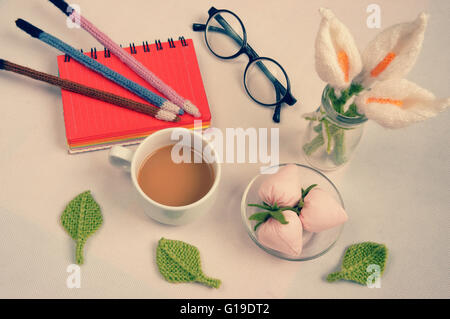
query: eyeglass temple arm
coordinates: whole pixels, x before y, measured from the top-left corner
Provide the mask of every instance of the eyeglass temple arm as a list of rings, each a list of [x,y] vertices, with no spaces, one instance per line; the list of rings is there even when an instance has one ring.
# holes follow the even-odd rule
[[[279,123],[280,121],[281,103],[278,103],[275,108],[272,119],[275,123]],[[275,89],[276,91],[276,99],[279,100],[281,96],[279,90]]]
[[[206,25],[204,24],[197,23],[193,23],[193,31],[199,32],[207,30],[206,29]]]

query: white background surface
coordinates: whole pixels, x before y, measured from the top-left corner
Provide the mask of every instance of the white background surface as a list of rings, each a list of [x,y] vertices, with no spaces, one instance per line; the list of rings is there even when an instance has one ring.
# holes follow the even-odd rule
[[[449,248],[449,111],[438,117],[398,131],[388,131],[370,122],[353,160],[344,169],[328,174],[342,193],[350,218],[340,239],[332,250],[316,260],[300,263],[279,260],[263,252],[250,240],[241,222],[239,206],[242,192],[260,166],[255,164],[224,164],[219,198],[214,208],[202,218],[187,226],[170,227],[159,224],[146,217],[138,205],[128,175],[108,165],[107,150],[70,156],[66,149],[60,90],[16,75],[0,72],[0,278],[0,297],[78,297],[211,298],[239,297],[250,298],[359,298],[450,297]],[[318,12],[320,6],[329,6],[350,29],[361,49],[380,31],[366,28],[366,8],[372,1],[218,1],[213,6],[231,10],[240,16],[247,29],[249,42],[260,55],[273,57],[285,67],[291,79],[294,96],[300,101],[293,107],[283,109],[281,125],[275,125],[271,120],[272,112],[252,102],[244,91],[242,80],[246,57],[230,63],[217,59],[206,48],[202,34],[191,31],[192,22],[205,22],[212,1],[98,1],[77,0],[84,15],[119,43],[149,41],[182,35],[194,41],[215,127],[280,127],[280,161],[306,163],[300,152],[305,125],[300,114],[316,109],[324,85],[315,73],[313,45],[320,19]],[[46,0],[1,0],[0,5],[0,57],[57,75],[56,55],[60,53],[14,27],[14,19],[22,17],[78,48],[88,49],[99,44],[84,30],[66,28],[64,15]],[[382,28],[413,19],[423,10],[431,14],[422,52],[408,78],[442,97],[448,96],[449,64],[449,46],[448,37],[450,5],[448,1],[379,1],[382,17]],[[74,261],[74,243],[59,224],[59,217],[66,204],[76,195],[89,188],[103,209],[104,225],[87,242],[80,289],[68,289],[66,267]],[[158,272],[155,261],[155,245],[161,236],[193,243],[200,249],[204,272],[223,281],[222,287],[216,291],[197,284],[172,285],[164,281]],[[339,267],[342,254],[348,245],[363,241],[374,241],[387,244],[389,257],[381,289],[371,289],[348,282],[327,283],[324,278]]]

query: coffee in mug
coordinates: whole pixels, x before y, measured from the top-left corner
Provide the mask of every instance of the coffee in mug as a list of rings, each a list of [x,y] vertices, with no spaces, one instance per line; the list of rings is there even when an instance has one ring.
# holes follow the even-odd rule
[[[151,134],[142,141],[135,151],[117,145],[112,147],[109,154],[110,163],[125,170],[130,172],[133,187],[136,191],[145,214],[161,223],[172,225],[183,225],[191,222],[200,216],[208,212],[214,203],[218,193],[218,187],[221,176],[221,165],[219,156],[208,139],[200,133],[184,128],[173,127],[161,130]],[[186,160],[189,153],[193,161]],[[174,155],[172,159],[172,147]]]
[[[143,192],[150,198],[161,204],[169,206],[183,206],[191,204],[199,200],[206,195],[211,188],[215,179],[213,166],[202,159],[201,161],[194,161],[195,157],[202,158],[192,147],[184,147],[182,152],[190,152],[190,160],[177,163],[172,159],[172,149],[175,145],[167,145],[156,150],[147,156],[140,167],[137,176],[138,183]]]

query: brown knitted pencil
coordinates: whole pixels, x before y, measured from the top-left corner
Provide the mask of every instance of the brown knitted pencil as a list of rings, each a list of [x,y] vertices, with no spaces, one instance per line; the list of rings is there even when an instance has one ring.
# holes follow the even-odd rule
[[[135,111],[149,115],[161,120],[172,122],[176,122],[181,119],[175,114],[149,104],[140,103],[111,93],[96,89],[68,80],[62,79],[58,77],[31,69],[5,60],[0,59],[0,69],[2,69],[16,73],[57,86],[69,91],[80,94],[99,100],[113,104]]]

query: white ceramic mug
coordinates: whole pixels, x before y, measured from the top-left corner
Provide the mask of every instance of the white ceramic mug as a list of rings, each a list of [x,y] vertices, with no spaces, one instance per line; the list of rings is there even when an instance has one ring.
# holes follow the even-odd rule
[[[218,160],[217,152],[214,149],[211,144],[202,134],[183,128],[169,128],[155,132],[144,139],[135,151],[119,146],[113,146],[109,153],[109,159],[112,164],[123,168],[131,172],[132,183],[137,192],[144,210],[148,216],[164,224],[176,225],[180,225],[188,223],[208,211],[215,200],[218,184],[221,177],[221,165]],[[144,160],[155,151],[165,146],[179,143],[180,141],[172,139],[175,135],[189,134],[193,142],[192,149],[196,145],[201,145],[203,150],[207,146],[211,151],[210,153],[213,157],[212,164],[214,171],[214,181],[212,186],[206,195],[196,202],[183,206],[169,206],[161,204],[153,200],[145,194],[139,185],[137,179],[139,170]]]

